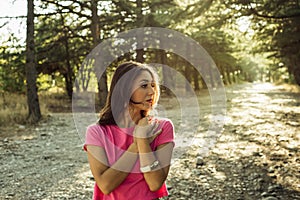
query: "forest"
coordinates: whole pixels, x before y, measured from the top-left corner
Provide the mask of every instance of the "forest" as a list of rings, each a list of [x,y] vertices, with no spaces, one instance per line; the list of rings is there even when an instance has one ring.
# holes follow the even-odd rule
[[[88,0],[10,0],[9,4],[26,3],[26,14],[14,15],[17,11],[12,9],[8,15],[0,14],[0,199],[92,199],[95,181],[83,146],[88,126],[97,122],[99,111],[105,103],[113,73],[120,63],[131,60],[152,65],[159,75],[161,89],[156,116],[169,118],[175,127],[174,148],[166,183],[170,195],[159,199],[168,200],[188,199],[195,200],[235,199],[288,200],[300,199],[300,36],[300,0]]]
[[[293,83],[300,84],[300,33],[300,4],[298,0],[285,1],[257,0],[208,0],[204,1],[150,0],[132,0],[128,1],[118,0],[93,1],[68,0],[64,1],[46,0],[28,0],[28,16],[22,16],[12,17],[21,19],[21,23],[26,22],[26,42],[16,36],[13,32],[1,36],[0,79],[0,89],[3,99],[3,108],[9,97],[5,98],[7,94],[19,94],[27,96],[29,116],[28,120],[34,122],[41,118],[39,100],[39,94],[46,91],[60,91],[62,98],[72,98],[73,89],[87,91],[90,78],[95,72],[87,67],[84,72],[85,76],[79,81],[74,81],[86,57],[94,47],[106,39],[114,37],[122,32],[141,27],[158,27],[165,28],[180,32],[196,41],[209,53],[220,72],[223,83],[227,85],[242,82],[256,82]],[[125,54],[109,64],[97,87],[100,107],[104,104],[108,89],[108,81],[115,67],[124,60],[135,60],[141,62],[159,62],[167,65],[184,75],[192,86],[194,91],[198,91],[206,87],[205,82],[199,73],[195,73],[195,68],[183,58],[170,52],[154,49],[137,49],[136,52],[130,52]],[[7,22],[13,18],[3,16],[1,20],[0,29],[5,29]],[[172,76],[161,76],[163,82],[172,82]]]

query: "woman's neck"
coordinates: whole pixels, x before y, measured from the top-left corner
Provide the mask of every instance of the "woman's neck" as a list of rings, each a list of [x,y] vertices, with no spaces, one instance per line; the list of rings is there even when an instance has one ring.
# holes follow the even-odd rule
[[[119,117],[118,121],[122,127],[131,127],[136,125],[142,117],[141,115],[141,111],[139,110],[140,111],[136,110],[134,113],[133,111],[131,112],[127,110],[123,112]]]

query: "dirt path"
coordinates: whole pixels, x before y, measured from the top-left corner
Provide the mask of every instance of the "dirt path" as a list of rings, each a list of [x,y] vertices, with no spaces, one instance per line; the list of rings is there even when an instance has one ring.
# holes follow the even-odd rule
[[[203,157],[199,153],[202,147],[196,144],[191,147],[181,150],[172,164],[168,182],[171,194],[168,199],[222,199],[236,200],[240,199],[289,200],[300,199],[300,154],[299,150],[300,142],[300,94],[287,91],[281,87],[268,84],[244,84],[227,88],[227,115],[223,133],[208,156]],[[80,147],[82,143],[75,129],[74,122],[71,114],[53,114],[48,120],[35,127],[27,127],[19,125],[9,128],[0,128],[0,199],[91,199],[93,187],[93,182],[85,154]],[[197,132],[203,132],[202,136],[209,137],[204,130],[207,125],[209,112],[207,101],[210,97],[206,95],[201,95],[199,101],[202,108],[203,121],[201,122]],[[177,111],[173,110],[168,113],[176,126],[181,126]],[[191,135],[186,139],[192,139]]]

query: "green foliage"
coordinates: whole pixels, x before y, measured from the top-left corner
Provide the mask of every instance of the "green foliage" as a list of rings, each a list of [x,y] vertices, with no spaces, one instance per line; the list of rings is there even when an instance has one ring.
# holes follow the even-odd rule
[[[300,83],[297,73],[300,69],[300,19],[300,12],[298,0],[286,1],[282,0],[276,1],[221,0],[207,1],[195,0],[190,4],[173,0],[135,0],[129,1],[121,0],[113,1],[98,1],[97,9],[99,17],[97,23],[99,27],[98,38],[100,42],[121,32],[135,28],[148,26],[169,28],[185,34],[198,41],[212,57],[221,73],[225,83],[235,82],[229,77],[236,76],[242,80],[248,81],[263,80],[295,80]],[[92,5],[90,1],[64,0],[60,1],[42,0],[35,0],[36,4],[35,32],[36,56],[39,90],[47,90],[53,86],[64,87],[68,90],[68,84],[73,84],[85,57],[95,46],[91,29],[92,19]],[[18,38],[10,37],[9,41],[1,45],[0,70],[0,90],[12,92],[24,92],[25,54],[24,47],[11,47],[12,42]],[[187,73],[188,63],[173,55],[168,55],[168,64],[183,73]],[[167,53],[156,52],[152,50],[144,49],[145,62],[151,62]],[[128,53],[114,62],[107,70],[108,80],[117,63],[127,59],[136,59],[136,53]],[[246,16],[251,23],[250,32],[241,31],[238,20]],[[82,79],[74,85],[84,90],[90,83]],[[83,78],[94,77],[93,72],[89,71],[92,67],[87,67]],[[189,77],[191,82],[202,82],[196,78]]]
[[[269,59],[273,61],[275,67],[272,68],[279,71],[273,73],[277,74],[281,72],[281,67],[276,67],[283,64],[283,67],[289,70],[289,74],[294,75],[295,80],[300,86],[300,44],[300,6],[298,0],[294,0],[286,1],[282,0],[276,1],[266,0],[262,2],[248,2],[240,6],[246,10],[243,14],[252,16],[253,28],[256,34],[255,39],[260,42],[256,48],[256,52],[265,52],[273,54]],[[293,80],[292,75],[288,79]]]
[[[23,49],[13,49],[8,47],[10,46],[5,46],[5,44],[3,44],[3,45],[0,49],[0,56],[1,54],[0,61],[0,91],[15,92],[19,92],[17,93],[24,92],[25,90],[24,78],[25,74],[25,58],[24,51],[21,50]]]

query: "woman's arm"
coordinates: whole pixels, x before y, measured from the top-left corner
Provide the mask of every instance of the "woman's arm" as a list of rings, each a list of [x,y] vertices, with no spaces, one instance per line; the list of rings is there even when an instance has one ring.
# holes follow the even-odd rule
[[[151,171],[147,172],[144,173],[144,177],[151,191],[156,191],[161,188],[162,185],[165,181],[168,175],[170,166],[172,152],[174,147],[173,143],[169,143],[163,144],[157,147],[157,149],[154,153],[152,150],[149,143],[149,140],[145,139],[136,139],[139,153],[140,161],[140,166],[142,167],[150,165],[154,163],[154,161],[158,160],[159,164],[156,168]]]
[[[104,194],[109,194],[124,181],[135,164],[137,160],[138,156],[137,151],[137,147],[135,143],[132,143],[129,147],[117,161],[110,167],[108,163],[106,154],[104,149],[97,146],[87,145],[87,153],[91,171],[95,179],[96,183],[100,189]]]
[[[155,161],[159,161],[159,165],[153,169],[144,173],[144,177],[151,191],[156,191],[161,188],[162,185],[166,179],[168,174],[174,145],[174,143],[170,142],[165,143],[158,146],[154,152],[152,150],[150,145],[153,141],[162,131],[161,129],[155,133],[160,123],[156,120],[154,121],[148,117],[146,117],[139,120],[138,125],[135,129],[134,134],[134,139],[136,143],[137,147],[137,151],[139,152],[140,164],[141,167],[149,166],[153,165]]]

